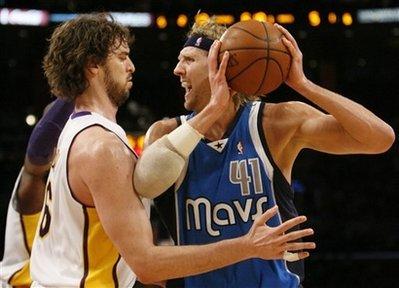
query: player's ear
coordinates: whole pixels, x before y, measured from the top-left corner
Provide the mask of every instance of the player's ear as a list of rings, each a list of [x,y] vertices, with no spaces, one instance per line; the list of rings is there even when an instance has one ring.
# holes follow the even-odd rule
[[[97,61],[94,60],[96,59],[90,58],[87,62],[86,64],[85,71],[87,74],[87,76],[94,76],[98,74],[100,66],[99,65]]]

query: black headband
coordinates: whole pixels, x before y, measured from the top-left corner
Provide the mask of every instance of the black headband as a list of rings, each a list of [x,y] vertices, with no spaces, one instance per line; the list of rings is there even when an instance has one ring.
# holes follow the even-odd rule
[[[207,51],[209,51],[212,44],[213,44],[214,40],[201,36],[197,35],[193,35],[188,38],[183,47],[183,48],[186,47],[190,46],[194,47]]]

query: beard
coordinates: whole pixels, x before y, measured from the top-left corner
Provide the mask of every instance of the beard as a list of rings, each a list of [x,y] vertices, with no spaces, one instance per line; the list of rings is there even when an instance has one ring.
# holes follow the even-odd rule
[[[116,107],[120,107],[121,105],[125,103],[129,96],[129,90],[125,88],[125,86],[116,81],[113,77],[111,72],[109,71],[108,67],[105,66],[105,86],[107,95],[110,100]]]

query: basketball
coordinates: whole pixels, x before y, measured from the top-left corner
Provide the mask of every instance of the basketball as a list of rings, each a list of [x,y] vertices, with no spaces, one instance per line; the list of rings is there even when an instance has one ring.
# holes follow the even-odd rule
[[[230,87],[234,90],[249,95],[254,95],[258,96],[266,94],[278,88],[286,78],[290,68],[291,60],[291,56],[289,51],[283,43],[281,38],[282,34],[273,24],[252,20],[236,23],[227,29],[220,39],[222,43],[219,53],[219,64],[225,51],[229,51],[230,55],[226,71],[226,78]]]

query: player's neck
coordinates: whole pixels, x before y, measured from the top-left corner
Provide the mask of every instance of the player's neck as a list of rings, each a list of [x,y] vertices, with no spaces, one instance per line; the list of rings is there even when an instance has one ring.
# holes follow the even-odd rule
[[[211,140],[209,141],[214,141],[222,139],[232,124],[234,120],[239,107],[236,107],[232,101],[228,108],[224,111],[220,118],[214,123],[209,131],[204,135],[206,139]]]
[[[88,87],[81,95],[76,98],[75,103],[75,112],[84,111],[89,111],[94,112],[101,115],[106,118],[116,123],[116,113],[118,109],[110,100],[106,92],[102,89],[95,89],[92,87]]]

